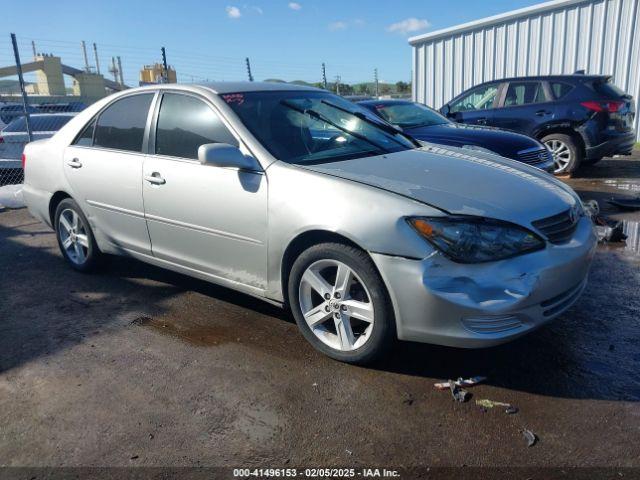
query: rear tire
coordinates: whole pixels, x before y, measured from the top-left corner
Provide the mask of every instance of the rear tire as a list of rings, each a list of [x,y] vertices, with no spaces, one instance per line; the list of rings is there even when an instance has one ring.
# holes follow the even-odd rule
[[[581,149],[574,139],[569,135],[557,133],[552,134],[542,137],[541,141],[552,153],[555,166],[554,175],[570,174],[574,173],[578,168],[582,160],[582,153]]]
[[[85,273],[95,270],[99,265],[103,257],[97,245],[88,220],[74,200],[69,197],[60,202],[56,209],[54,220],[54,226],[59,247],[63,256],[69,265],[76,270]]]
[[[296,322],[304,337],[319,351],[334,359],[351,364],[369,364],[382,356],[395,340],[395,322],[391,305],[385,285],[369,256],[359,249],[339,243],[324,243],[310,247],[295,260],[290,272],[288,284],[289,303]]]

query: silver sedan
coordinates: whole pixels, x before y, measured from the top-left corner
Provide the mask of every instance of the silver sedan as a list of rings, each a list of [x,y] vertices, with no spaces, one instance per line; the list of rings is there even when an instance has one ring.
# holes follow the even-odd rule
[[[485,347],[508,341],[539,327],[571,306],[583,290],[596,243],[592,225],[574,191],[544,172],[495,155],[417,142],[358,106],[322,90],[275,83],[221,83],[196,86],[160,85],[128,90],[103,99],[80,113],[52,138],[31,143],[25,148],[25,199],[32,214],[55,229],[62,254],[72,267],[84,273],[98,267],[106,254],[123,255],[232,288],[291,309],[303,336],[317,349],[344,362],[367,363],[378,357],[397,339],[464,347]]]

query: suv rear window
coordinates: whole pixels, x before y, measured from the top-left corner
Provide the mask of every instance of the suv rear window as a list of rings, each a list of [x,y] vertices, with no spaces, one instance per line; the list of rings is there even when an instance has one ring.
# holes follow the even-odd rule
[[[573,89],[573,85],[567,83],[557,82],[551,82],[551,88],[553,92],[555,99],[559,99],[563,97],[569,93]]]
[[[595,81],[593,85],[594,90],[602,95],[612,98],[619,98],[627,95],[625,92],[615,85],[613,83],[600,81]]]

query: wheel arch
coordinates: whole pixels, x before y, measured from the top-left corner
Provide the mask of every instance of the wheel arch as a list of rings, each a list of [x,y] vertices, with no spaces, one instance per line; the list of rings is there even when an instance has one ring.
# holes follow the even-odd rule
[[[535,133],[535,138],[541,141],[543,137],[553,134],[562,134],[570,136],[573,139],[580,150],[581,158],[584,158],[586,151],[585,141],[579,132],[569,124],[557,124],[555,125],[548,125]]]
[[[52,226],[55,231],[55,213],[58,206],[61,201],[67,198],[73,198],[67,192],[59,190],[54,193],[51,198],[49,202],[49,218]]]
[[[285,305],[288,305],[288,287],[289,275],[294,262],[302,252],[315,245],[323,243],[341,243],[361,250],[369,255],[368,251],[352,239],[342,234],[332,231],[319,229],[315,229],[300,233],[289,242],[284,252],[281,263],[280,272],[281,289]],[[372,262],[376,269],[375,262]]]

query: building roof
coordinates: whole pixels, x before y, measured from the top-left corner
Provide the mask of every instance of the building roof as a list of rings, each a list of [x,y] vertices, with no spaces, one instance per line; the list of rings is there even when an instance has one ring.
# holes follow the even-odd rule
[[[414,45],[428,41],[432,41],[436,39],[477,29],[488,25],[504,23],[520,17],[538,14],[579,3],[585,3],[594,0],[554,0],[550,1],[496,15],[435,31],[415,36],[408,39],[409,44]]]

